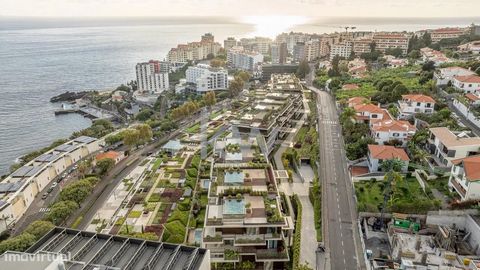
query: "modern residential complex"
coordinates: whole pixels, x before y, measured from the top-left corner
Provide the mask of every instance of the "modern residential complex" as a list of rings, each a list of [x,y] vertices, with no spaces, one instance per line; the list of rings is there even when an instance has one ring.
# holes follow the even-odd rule
[[[168,63],[152,60],[148,61],[150,62],[138,63],[136,66],[136,74],[138,89],[138,91],[142,92],[146,92],[150,93],[155,94],[161,93],[169,88],[168,67]]]
[[[264,270],[283,269],[290,259],[288,249],[291,244],[294,225],[286,207],[285,201],[280,197],[274,171],[268,161],[267,155],[263,151],[265,143],[262,136],[252,137],[231,137],[215,141],[214,154],[215,158],[211,166],[211,180],[208,196],[208,202],[203,233],[203,246],[211,252],[211,262],[215,265],[216,263],[233,262],[235,267],[238,263],[245,261],[255,262],[257,266]]]
[[[373,36],[373,41],[375,44],[375,49],[380,51],[383,53],[385,53],[387,49],[395,48],[399,48],[402,49],[403,55],[406,55],[407,53],[409,43],[409,39],[410,39],[409,35],[402,33],[375,33]]]
[[[195,66],[189,66],[186,71],[186,79],[187,83],[191,83],[196,85],[196,90],[199,92],[204,92],[214,90],[223,90],[228,88],[228,74],[226,69],[220,68],[213,68],[208,65],[204,64],[199,64]]]
[[[349,58],[353,48],[354,42],[352,41],[344,41],[344,42],[332,45],[330,51],[330,62],[336,56],[342,57],[346,59]]]
[[[227,52],[227,62],[232,68],[241,69],[249,71],[253,71],[257,69],[258,65],[263,62],[264,57],[261,53],[255,52],[247,51],[242,47],[231,47]]]
[[[176,48],[172,48],[169,52],[166,59],[170,62],[185,62],[206,59],[208,55],[216,56],[218,52],[221,48],[220,44],[214,41],[214,36],[208,33],[203,35],[201,41],[197,42],[193,42],[185,44],[179,44]]]
[[[262,37],[255,37],[253,38],[242,38],[238,44],[239,45],[243,46],[246,50],[259,52],[260,53],[264,55],[268,55],[272,41],[270,38]]]
[[[46,152],[24,165],[0,182],[0,232],[4,231],[21,218],[38,195],[66,170],[79,161],[95,153],[101,149],[101,141],[90,137],[82,136],[69,141]]]
[[[278,78],[278,82],[276,75],[272,75],[272,78],[275,83],[270,83],[267,89],[258,89],[253,91],[248,97],[248,101],[251,105],[236,113],[235,119],[231,121],[233,127],[241,134],[261,134],[265,139],[267,148],[266,153],[270,154],[274,148],[277,139],[282,138],[288,133],[294,124],[292,120],[299,119],[303,114],[303,105],[301,92],[302,88],[298,81],[294,75],[285,75],[292,79],[295,78],[293,81],[286,78]]]

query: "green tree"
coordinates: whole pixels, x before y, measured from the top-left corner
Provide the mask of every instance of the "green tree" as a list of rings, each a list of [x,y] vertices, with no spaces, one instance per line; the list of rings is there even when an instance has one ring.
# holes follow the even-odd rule
[[[140,132],[136,129],[128,129],[124,131],[123,132],[124,136],[123,140],[125,145],[129,146],[131,148],[137,145],[139,140]]]
[[[235,74],[236,75],[234,76],[239,78],[245,83],[249,81],[251,76],[250,75],[248,72],[244,71],[239,71]]]
[[[77,181],[68,185],[62,189],[60,193],[60,197],[59,197],[61,201],[73,201],[77,203],[78,204],[82,203],[90,194],[93,190],[94,185],[87,179],[84,179]]]
[[[138,124],[140,125],[136,125],[135,128],[139,132],[138,137],[139,143],[141,143],[142,144],[147,142],[152,139],[153,135],[153,133],[151,127],[147,124]]]
[[[391,55],[398,58],[399,57],[403,55],[403,51],[402,49],[397,47],[398,48],[390,48],[386,49],[385,54],[387,55]]]
[[[205,103],[205,105],[210,106],[216,104],[216,99],[215,92],[213,91],[208,91],[203,97],[203,99]]]
[[[114,160],[110,158],[104,158],[96,162],[96,167],[99,168],[99,174],[103,176],[104,175],[108,173],[115,165],[115,160]]]
[[[310,67],[307,61],[305,60],[301,61],[296,72],[297,77],[304,79],[308,73],[310,73]]]
[[[34,236],[37,240],[44,236],[45,234],[55,227],[52,222],[41,220],[37,220],[28,225],[29,226],[25,229],[24,233],[28,233]]]
[[[33,235],[29,233],[23,233],[19,235],[0,242],[0,254],[4,253],[6,251],[24,251],[36,242],[36,237]]]
[[[217,58],[210,60],[210,66],[214,68],[224,67],[226,65],[225,61]]]
[[[136,119],[139,121],[144,121],[148,120],[152,116],[154,112],[150,109],[146,108],[141,111],[136,115]]]
[[[67,218],[77,209],[78,209],[78,204],[74,201],[59,201],[51,206],[50,210],[47,215],[46,218],[51,221],[56,225],[60,224]]]
[[[419,50],[412,50],[408,55],[409,58],[414,59],[418,59],[422,56],[421,55]]]
[[[245,83],[244,82],[241,78],[237,77],[235,77],[234,80],[229,83],[229,88],[230,96],[233,97],[237,96],[243,89]]]

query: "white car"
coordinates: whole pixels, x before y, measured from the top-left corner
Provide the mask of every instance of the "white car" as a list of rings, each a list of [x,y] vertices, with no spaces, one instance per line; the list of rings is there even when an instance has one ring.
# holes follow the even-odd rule
[[[57,182],[53,182],[51,186],[53,188],[55,188],[56,187],[58,183]]]

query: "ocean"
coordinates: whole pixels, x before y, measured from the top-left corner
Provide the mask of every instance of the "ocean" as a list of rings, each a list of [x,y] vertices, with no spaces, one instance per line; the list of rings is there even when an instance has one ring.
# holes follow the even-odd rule
[[[163,60],[169,49],[180,43],[199,40],[202,34],[211,32],[221,44],[227,36],[242,37],[250,37],[259,34],[260,26],[226,18],[88,18],[24,18],[0,17],[0,175],[8,172],[8,168],[22,155],[47,145],[57,139],[68,137],[72,132],[88,127],[92,121],[75,114],[55,116],[54,111],[61,105],[48,102],[51,97],[67,91],[96,90],[111,89],[135,78],[134,66],[138,62],[154,59]],[[480,18],[418,19],[394,19],[320,18],[284,30],[323,33],[344,31],[343,26],[356,26],[358,31],[369,30],[385,31],[398,30],[414,31],[422,29],[449,26],[466,26],[474,22],[479,24]]]

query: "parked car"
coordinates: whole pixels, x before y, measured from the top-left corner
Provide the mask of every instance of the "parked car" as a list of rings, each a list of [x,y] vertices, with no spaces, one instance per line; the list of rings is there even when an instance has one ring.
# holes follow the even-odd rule
[[[43,199],[41,200],[45,200],[48,196],[48,193],[44,193],[41,198]]]
[[[56,181],[56,183],[60,183],[64,178],[65,177],[59,177]]]
[[[319,253],[323,253],[325,252],[325,248],[323,243],[321,241],[318,245],[316,252]]]
[[[57,182],[53,182],[51,186],[51,188],[55,188],[57,186]]]
[[[47,189],[47,193],[51,193],[52,192],[54,188],[52,187],[51,187]]]

